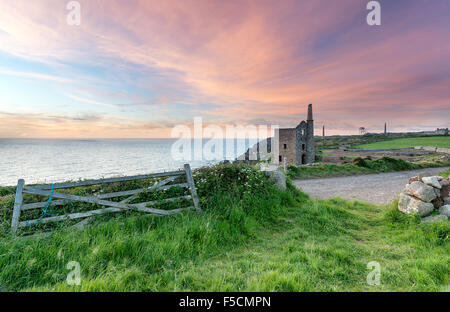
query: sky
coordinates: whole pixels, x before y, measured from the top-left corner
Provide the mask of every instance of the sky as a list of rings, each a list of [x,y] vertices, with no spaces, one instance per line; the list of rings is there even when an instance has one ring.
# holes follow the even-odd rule
[[[432,130],[450,125],[450,0],[381,0],[381,26],[369,26],[366,21],[368,0],[285,0],[281,1],[251,0],[126,0],[79,0],[81,11],[81,25],[69,25],[66,20],[69,13],[66,0],[0,0],[0,138],[168,138],[176,125],[191,126],[195,117],[202,117],[204,125],[278,125],[282,127],[293,127],[306,118],[307,104],[313,103],[316,130],[319,135],[324,124],[328,134],[356,134],[362,125],[370,132],[382,132],[386,121],[391,132]]]

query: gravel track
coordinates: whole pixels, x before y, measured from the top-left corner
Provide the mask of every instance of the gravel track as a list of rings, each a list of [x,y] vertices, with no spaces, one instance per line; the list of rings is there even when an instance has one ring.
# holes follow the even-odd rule
[[[439,168],[432,168],[408,171],[374,174],[355,176],[301,180],[294,180],[293,183],[314,198],[328,199],[335,197],[340,197],[345,199],[365,201],[377,204],[387,204],[393,201],[396,197],[403,189],[408,182],[408,178],[423,173],[431,175],[435,175],[445,170],[450,168],[450,167],[441,167]]]

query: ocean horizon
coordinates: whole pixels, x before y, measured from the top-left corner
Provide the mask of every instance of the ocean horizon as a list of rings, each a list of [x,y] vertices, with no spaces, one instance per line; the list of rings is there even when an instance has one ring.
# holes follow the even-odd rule
[[[19,179],[24,179],[26,184],[53,183],[86,179],[94,179],[134,175],[181,169],[185,163],[189,163],[193,169],[218,163],[224,160],[233,160],[244,153],[250,145],[252,145],[257,141],[241,139],[224,139],[223,157],[214,160],[194,159],[194,142],[201,139],[191,140],[192,157],[188,159],[174,159],[171,152],[172,146],[178,139],[113,139],[43,139],[9,138],[0,140],[0,186],[11,186],[16,185]],[[234,140],[234,151],[227,150],[226,145]],[[203,139],[202,146],[206,144],[211,139]]]

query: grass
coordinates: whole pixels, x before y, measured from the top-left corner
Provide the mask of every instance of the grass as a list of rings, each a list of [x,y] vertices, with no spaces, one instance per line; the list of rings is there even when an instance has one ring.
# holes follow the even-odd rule
[[[263,176],[251,169],[240,169],[230,166],[201,173],[197,178],[202,199],[203,214],[187,213],[171,217],[157,218],[146,216],[120,216],[106,220],[100,220],[90,227],[76,231],[60,228],[51,238],[15,238],[5,234],[0,241],[0,286],[7,290],[32,291],[375,291],[448,291],[450,268],[449,223],[419,224],[416,217],[403,215],[391,206],[379,206],[341,199],[313,200],[289,183],[287,192],[276,190]],[[69,271],[66,266],[69,261],[79,261],[83,280],[80,286],[71,286],[64,282]],[[366,285],[367,265],[372,260],[381,264],[381,284],[377,286]],[[207,181],[221,175],[225,184],[213,185]],[[203,192],[213,189],[213,193],[206,197]]]
[[[416,163],[409,162],[404,160],[387,157],[375,160],[367,160],[357,157],[352,163],[338,164],[329,164],[325,163],[312,166],[303,166],[299,167],[293,166],[288,166],[288,176],[293,179],[305,179],[329,177],[347,176],[354,175],[389,172],[401,171],[444,166],[450,166],[450,161],[431,161]]]
[[[443,148],[450,148],[450,136],[434,136],[432,137],[425,137],[409,138],[405,138],[373,143],[355,146],[355,148],[360,149],[391,149],[406,148],[418,146],[436,147]]]
[[[326,136],[324,140],[322,137],[318,136],[315,139],[316,150],[327,149],[350,148],[353,146],[375,143],[376,142],[381,142],[404,138],[425,138],[429,137],[431,138],[436,137],[436,135],[432,135],[421,132],[413,132],[411,133],[387,133],[386,135],[382,133],[369,133],[362,135],[342,135]]]
[[[450,169],[448,169],[444,171],[439,174],[441,176],[445,178],[449,178],[450,176]]]

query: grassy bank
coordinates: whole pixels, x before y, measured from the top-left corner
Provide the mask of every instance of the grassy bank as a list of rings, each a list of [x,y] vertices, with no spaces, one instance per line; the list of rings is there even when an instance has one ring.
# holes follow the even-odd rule
[[[443,148],[450,148],[450,136],[434,136],[432,137],[405,138],[373,143],[355,146],[354,148],[361,149],[391,149],[406,148],[418,146],[436,147]]]
[[[450,166],[450,161],[434,161],[415,163],[388,157],[384,157],[376,160],[367,160],[360,158],[354,159],[352,163],[338,164],[327,164],[325,163],[312,166],[304,166],[300,167],[292,166],[288,166],[288,176],[293,179],[301,179],[320,178],[344,176],[388,172],[402,171],[445,166]]]
[[[219,166],[196,174],[204,214],[186,213],[171,217],[157,218],[146,216],[118,216],[96,222],[93,226],[77,231],[61,228],[52,237],[40,239],[14,238],[4,233],[0,241],[0,286],[7,290],[104,291],[338,291],[379,290],[433,291],[445,290],[449,282],[449,251],[448,237],[450,230],[448,223],[429,224],[421,225],[416,218],[404,216],[391,207],[378,207],[373,205],[336,199],[326,201],[310,199],[290,184],[287,191],[279,191],[259,172],[249,167]],[[64,282],[69,271],[66,266],[69,261],[80,262],[82,278],[81,286],[71,286]],[[366,285],[367,265],[371,261],[378,261],[381,267],[381,284],[377,286]],[[2,201],[2,208],[10,209],[10,202]]]

